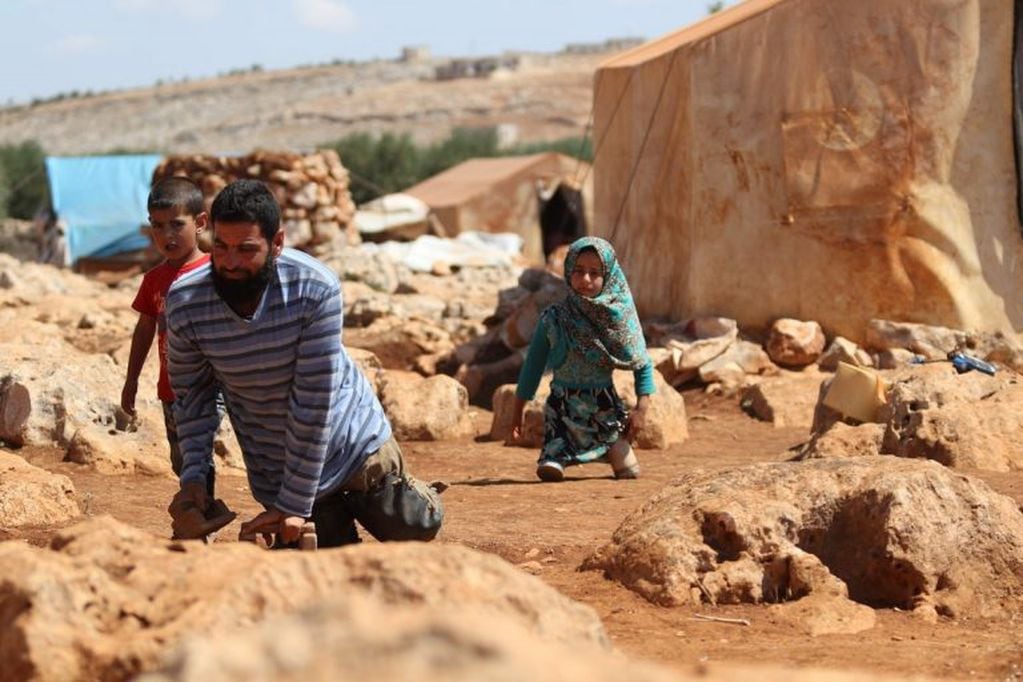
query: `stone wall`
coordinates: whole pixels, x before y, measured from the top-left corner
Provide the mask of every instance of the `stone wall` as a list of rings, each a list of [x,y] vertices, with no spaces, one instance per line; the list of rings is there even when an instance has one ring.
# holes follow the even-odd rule
[[[350,244],[359,243],[359,237],[353,221],[355,209],[349,190],[349,175],[336,152],[331,149],[308,154],[285,152],[257,151],[244,156],[180,155],[167,157],[154,172],[154,182],[169,176],[186,176],[200,184],[209,204],[221,189],[234,180],[246,178],[261,180],[271,188],[281,206],[283,224],[288,245],[310,250],[340,241]]]

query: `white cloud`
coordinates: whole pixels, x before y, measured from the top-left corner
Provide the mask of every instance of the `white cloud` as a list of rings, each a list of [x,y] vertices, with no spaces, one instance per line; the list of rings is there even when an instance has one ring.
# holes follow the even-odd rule
[[[305,26],[313,29],[339,33],[345,33],[351,31],[355,26],[355,16],[353,12],[343,0],[294,0],[294,6],[300,22]]]
[[[195,19],[208,19],[219,13],[221,4],[220,0],[116,0],[115,4],[117,8],[124,10],[139,11],[146,11],[154,9],[168,9],[172,11],[181,13],[184,17]]]
[[[92,34],[72,34],[56,40],[50,44],[50,47],[60,55],[79,55],[95,51],[102,47],[103,43],[98,37]]]

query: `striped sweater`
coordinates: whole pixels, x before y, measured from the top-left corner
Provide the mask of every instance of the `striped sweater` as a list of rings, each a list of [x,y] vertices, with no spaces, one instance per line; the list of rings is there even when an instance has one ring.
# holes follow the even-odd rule
[[[268,286],[251,320],[239,317],[214,291],[210,264],[177,279],[166,297],[168,370],[175,395],[174,411],[183,459],[180,482],[203,481],[212,462],[212,444],[218,421],[215,398],[220,387],[245,460],[251,492],[260,503],[292,515],[308,517],[315,499],[336,489],[391,436],[391,429],[375,394],[341,344],[342,308],[340,285],[335,274],[310,256],[285,248],[277,260],[275,280]]]

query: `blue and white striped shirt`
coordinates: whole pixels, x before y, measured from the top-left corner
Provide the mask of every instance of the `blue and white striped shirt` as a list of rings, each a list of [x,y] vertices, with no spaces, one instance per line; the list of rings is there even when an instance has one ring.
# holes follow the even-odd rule
[[[391,437],[391,428],[370,385],[341,345],[342,307],[340,283],[334,273],[310,256],[285,248],[276,263],[276,277],[267,288],[251,320],[238,316],[214,291],[210,264],[177,279],[166,297],[168,370],[175,395],[174,412],[183,460],[180,482],[204,481],[212,460],[212,444],[218,421],[215,397],[220,387],[244,457],[252,494],[262,504],[296,516],[308,517],[315,499],[336,489]]]

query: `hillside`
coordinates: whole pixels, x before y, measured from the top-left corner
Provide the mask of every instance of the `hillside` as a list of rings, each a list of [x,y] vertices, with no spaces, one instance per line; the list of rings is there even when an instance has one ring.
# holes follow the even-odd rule
[[[0,144],[35,139],[51,154],[69,155],[123,150],[174,153],[212,153],[245,152],[257,148],[305,150],[354,132],[410,132],[419,143],[444,138],[453,127],[515,124],[519,141],[527,142],[582,135],[590,109],[594,69],[609,53],[588,54],[520,55],[514,68],[498,70],[486,78],[435,79],[435,69],[448,60],[380,61],[250,73],[0,109]]]

